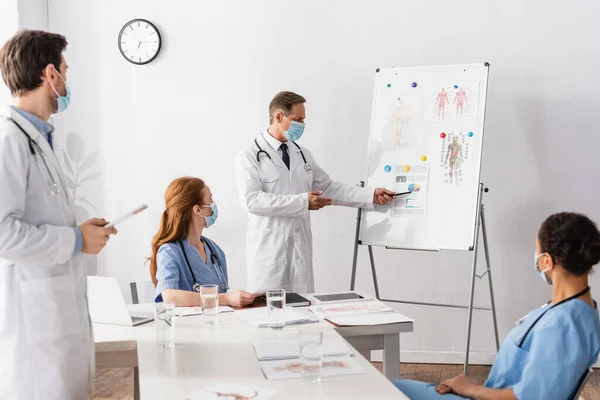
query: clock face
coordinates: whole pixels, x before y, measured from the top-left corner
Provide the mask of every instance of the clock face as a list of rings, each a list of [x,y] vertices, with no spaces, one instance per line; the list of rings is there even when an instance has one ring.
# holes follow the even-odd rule
[[[127,23],[121,30],[118,40],[119,49],[124,58],[133,64],[142,65],[147,64],[154,60],[160,52],[161,46],[161,37],[157,28],[151,22],[141,19],[136,19]]]

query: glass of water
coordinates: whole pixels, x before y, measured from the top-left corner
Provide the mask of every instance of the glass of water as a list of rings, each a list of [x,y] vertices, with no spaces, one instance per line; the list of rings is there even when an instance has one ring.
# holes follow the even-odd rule
[[[211,319],[210,323],[214,323],[214,319],[218,314],[218,308],[219,304],[218,300],[219,292],[218,285],[214,284],[209,284],[205,285],[200,285],[200,296],[202,312],[203,316],[205,316]]]
[[[159,303],[155,303],[154,310],[154,315],[156,331],[156,341],[163,347],[174,347],[175,329],[174,304],[161,302]]]
[[[322,353],[323,333],[314,331],[299,331],[299,336],[298,336],[300,351],[300,361],[302,364],[302,375],[306,378],[318,383],[321,379],[322,357]]]
[[[286,297],[286,293],[284,289],[275,289],[273,290],[267,290],[266,295],[267,300],[268,316],[269,326],[272,328],[283,328],[285,325],[285,315]]]

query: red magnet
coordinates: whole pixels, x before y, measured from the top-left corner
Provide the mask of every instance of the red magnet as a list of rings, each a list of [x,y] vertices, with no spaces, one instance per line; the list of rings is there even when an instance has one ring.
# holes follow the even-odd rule
[[[443,140],[446,136],[446,133],[442,132],[440,135],[440,136]]]

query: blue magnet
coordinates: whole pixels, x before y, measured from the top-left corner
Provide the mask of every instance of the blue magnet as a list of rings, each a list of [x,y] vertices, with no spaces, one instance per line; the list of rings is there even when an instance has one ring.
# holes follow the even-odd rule
[[[417,87],[417,83],[415,82],[414,82],[410,85],[414,88]]]
[[[473,136],[473,132],[469,131],[467,134],[468,137],[472,137]]]
[[[454,85],[454,88],[457,89],[458,89],[458,85]]]
[[[387,165],[384,167],[385,172],[390,172],[391,170],[391,166]]]

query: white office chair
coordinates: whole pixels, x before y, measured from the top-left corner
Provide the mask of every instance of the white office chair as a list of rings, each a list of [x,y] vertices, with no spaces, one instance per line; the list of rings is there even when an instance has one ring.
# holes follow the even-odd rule
[[[577,386],[576,390],[573,395],[569,400],[576,400],[580,399],[579,397],[582,393],[584,388],[593,372],[593,371],[592,367],[590,369],[586,371],[580,380]]]
[[[155,299],[155,287],[151,281],[141,281],[139,282],[130,282],[130,286],[132,301],[133,304],[153,303]]]

